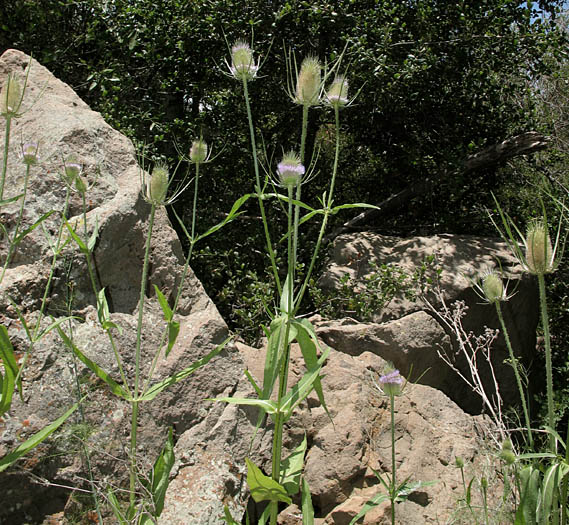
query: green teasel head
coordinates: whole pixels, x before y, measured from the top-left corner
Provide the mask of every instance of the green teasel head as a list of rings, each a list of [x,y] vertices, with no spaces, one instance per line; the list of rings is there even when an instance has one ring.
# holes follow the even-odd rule
[[[349,101],[348,98],[348,81],[342,76],[337,76],[332,82],[326,93],[325,98],[327,104],[333,107],[343,107],[347,105]]]
[[[256,76],[259,68],[255,61],[253,53],[249,45],[244,41],[238,41],[231,47],[231,66],[229,66],[230,74],[235,78],[241,80],[253,80]]]
[[[530,273],[537,275],[541,275],[553,272],[556,268],[555,253],[548,230],[547,225],[542,219],[532,221],[528,227],[525,239],[525,266]]]
[[[208,161],[208,156],[209,152],[207,143],[201,139],[193,141],[190,151],[190,158],[191,162],[198,164],[203,163]]]
[[[20,111],[24,95],[24,90],[16,76],[12,74],[8,74],[0,91],[0,114],[5,118],[16,118],[20,115]]]
[[[284,155],[277,167],[277,172],[281,185],[288,188],[292,188],[297,186],[300,184],[305,173],[305,168],[301,163],[299,155],[295,151],[290,151]]]
[[[151,175],[146,180],[146,188],[145,199],[151,204],[158,206],[164,205],[167,201],[166,199],[170,182],[170,178],[167,165],[159,162],[152,170]]]
[[[297,77],[295,95],[295,102],[305,106],[313,106],[319,104],[322,87],[321,73],[322,67],[318,58],[313,56],[309,56],[303,60]]]
[[[20,157],[23,163],[27,166],[33,166],[38,164],[40,157],[38,152],[39,148],[38,143],[34,142],[27,142],[29,143],[24,143],[21,147]]]
[[[485,300],[489,303],[495,303],[499,301],[503,301],[507,299],[506,289],[501,277],[493,270],[486,273],[482,278],[482,289]]]

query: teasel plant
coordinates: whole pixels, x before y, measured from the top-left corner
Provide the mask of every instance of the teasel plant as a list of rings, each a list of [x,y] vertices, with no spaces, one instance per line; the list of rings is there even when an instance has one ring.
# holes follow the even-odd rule
[[[145,168],[145,161],[143,153],[139,156],[141,197],[150,207],[142,270],[137,321],[134,368],[134,378],[128,378],[125,373],[120,352],[114,340],[114,332],[123,330],[112,319],[104,288],[100,289],[92,271],[91,258],[98,234],[98,226],[96,217],[88,240],[87,216],[83,216],[83,234],[78,233],[73,225],[67,222],[70,235],[85,256],[93,290],[96,296],[99,323],[108,336],[121,377],[120,383],[88,357],[63,330],[59,329],[60,337],[78,359],[105,383],[113,394],[125,400],[131,407],[130,443],[129,450],[129,503],[125,510],[112,488],[108,490],[106,497],[119,523],[149,523],[160,515],[163,508],[169,473],[174,463],[173,434],[170,430],[164,446],[147,478],[141,477],[137,459],[139,416],[141,405],[152,400],[167,388],[185,379],[220,353],[230,340],[228,338],[203,357],[188,367],[156,383],[152,383],[153,376],[159,357],[167,357],[176,342],[180,329],[180,324],[175,315],[189,269],[191,250],[186,258],[176,293],[173,308],[158,286],[154,287],[155,296],[164,314],[165,328],[153,355],[146,377],[142,376],[142,337],[145,300],[153,232],[156,214],[159,209],[170,205],[193,183],[194,192],[192,216],[191,235],[179,218],[181,226],[190,240],[190,247],[200,240],[214,233],[238,215],[241,201],[236,204],[222,222],[215,225],[198,236],[196,232],[196,213],[199,171],[200,166],[212,160],[211,153],[206,142],[200,139],[193,142],[189,155],[180,159],[173,172],[164,162],[157,162],[149,172]],[[184,160],[189,160],[195,167],[195,175],[193,179],[186,175],[176,182],[176,173]],[[75,167],[77,171],[74,181],[79,192],[87,191],[85,178],[78,182],[79,170]],[[140,501],[140,493],[145,494]]]
[[[502,307],[502,302],[508,301],[515,293],[508,294],[508,283],[505,284],[501,272],[495,269],[488,269],[483,272],[478,280],[472,282],[473,288],[476,293],[484,303],[495,306],[503,337],[507,347],[511,364],[515,377],[523,412],[527,435],[527,442],[530,449],[534,446],[530,415],[526,399],[526,395],[520,371],[520,366],[514,352],[507,327],[505,323]]]
[[[558,221],[554,243],[551,239],[545,207],[542,203],[542,216],[530,221],[524,234],[494,198],[501,221],[500,225],[491,217],[493,223],[524,270],[537,277],[539,293],[540,314],[544,340],[545,352],[545,366],[547,401],[547,425],[551,430],[555,430],[555,416],[553,394],[552,352],[547,304],[545,275],[552,273],[556,270],[563,254],[566,238],[561,239],[562,227],[564,219],[563,214]],[[549,438],[551,454],[556,452],[556,438],[550,434]]]
[[[267,415],[272,420],[273,428],[271,472],[269,477],[247,457],[247,480],[252,498],[257,503],[269,501],[261,516],[260,523],[277,524],[279,502],[290,503],[296,494],[301,493],[303,523],[313,523],[313,513],[309,487],[302,473],[306,448],[306,438],[288,457],[283,459],[283,426],[300,404],[314,389],[322,406],[331,418],[325,402],[321,381],[321,371],[330,350],[320,345],[313,326],[308,320],[297,316],[305,292],[312,273],[329,216],[347,207],[373,207],[363,204],[349,204],[333,207],[333,194],[340,150],[339,127],[339,110],[350,104],[347,95],[348,84],[344,76],[336,78],[327,92],[326,84],[339,68],[343,54],[328,69],[315,57],[305,58],[298,69],[292,52],[287,55],[288,95],[294,103],[302,107],[300,148],[284,153],[275,170],[269,167],[264,169],[264,180],[261,180],[262,167],[257,154],[256,132],[252,116],[249,83],[260,78],[260,63],[250,45],[240,41],[229,47],[230,60],[226,61],[227,73],[242,85],[248,123],[255,178],[255,195],[258,200],[263,225],[268,256],[274,277],[278,302],[270,313],[270,325],[265,329],[267,344],[262,386],[258,384],[249,372],[244,372],[257,395],[256,399],[225,397],[212,400],[259,407],[255,435]],[[310,108],[329,106],[335,111],[336,131],[336,153],[328,191],[321,198],[322,208],[316,209],[301,201],[301,188],[316,175],[316,153],[307,163],[306,140]],[[282,283],[273,247],[264,203],[265,199],[276,199],[282,203],[287,222],[287,230],[280,242],[286,242],[286,277]],[[298,283],[295,275],[300,226],[318,215],[323,218],[316,247],[307,272],[302,283]],[[288,388],[291,343],[298,342],[307,370],[297,383]],[[227,523],[236,523],[226,506],[225,519]]]
[[[397,481],[396,447],[395,430],[395,398],[403,395],[409,383],[391,363],[387,362],[382,373],[377,380],[372,376],[372,381],[375,387],[381,394],[386,395],[389,399],[391,447],[391,474],[384,475],[370,467],[386,492],[379,492],[372,498],[366,502],[358,514],[350,521],[350,525],[354,525],[372,509],[389,499],[391,507],[391,524],[396,525],[396,504],[407,500],[409,495],[423,487],[433,485],[437,481],[420,482],[422,481],[410,482],[410,476],[401,482]]]

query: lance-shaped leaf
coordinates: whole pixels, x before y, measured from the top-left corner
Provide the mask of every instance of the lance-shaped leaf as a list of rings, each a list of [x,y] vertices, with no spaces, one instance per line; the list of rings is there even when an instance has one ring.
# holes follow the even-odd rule
[[[306,434],[305,433],[303,440],[298,447],[295,448],[287,458],[282,461],[281,466],[280,481],[289,495],[294,495],[299,492],[302,470],[304,463],[304,457],[307,446]]]
[[[289,325],[288,334],[287,333],[287,320],[286,316],[281,316],[276,318],[271,322],[265,361],[263,385],[263,399],[269,399],[273,391],[279,372],[279,367],[285,350],[291,342],[295,339],[297,331],[295,327]]]
[[[224,516],[222,516],[222,518],[225,522],[228,525],[240,525],[240,522],[235,521],[231,514],[231,513],[227,505],[224,505]]]
[[[103,330],[107,331],[113,328],[117,329],[122,334],[122,328],[118,325],[110,320],[110,312],[107,301],[106,297],[105,288],[102,288],[97,294],[97,308],[98,318],[100,323]]]
[[[313,369],[307,371],[297,384],[295,384],[283,398],[280,409],[284,415],[285,421],[290,418],[294,410],[309,394],[313,388],[315,381],[320,378],[319,373],[323,364],[329,353],[330,349],[326,348],[324,352]]]
[[[7,455],[0,459],[0,472],[2,472],[18,459],[37,446],[65,422],[73,413],[77,408],[79,404],[75,404],[59,418],[32,436]]]
[[[153,399],[164,390],[177,383],[183,380],[207,363],[221,352],[226,345],[231,340],[231,336],[222,343],[214,348],[212,351],[202,358],[183,370],[169,377],[150,387],[139,399],[139,401],[149,401]]]
[[[562,461],[550,466],[546,471],[543,478],[542,487],[537,512],[537,523],[549,523],[552,511],[556,512],[557,509],[552,509],[554,503],[554,499],[559,497],[561,491],[561,487],[564,480],[569,474],[569,465]]]
[[[22,231],[13,241],[14,244],[20,244],[21,240],[34,230],[41,224],[50,216],[54,213],[53,209],[52,211],[48,212],[43,215],[33,224],[29,227]]]
[[[92,252],[94,248],[97,241],[99,232],[98,223],[98,219],[99,218],[95,217],[95,223],[93,231],[87,243],[87,249],[91,252]]]
[[[196,238],[196,242],[214,233],[241,214],[244,212],[239,212],[239,210],[244,203],[253,195],[251,194],[246,194],[238,199],[233,205],[230,211],[224,220],[210,228],[204,233],[200,235]]]
[[[78,359],[82,362],[98,377],[106,383],[114,394],[126,400],[130,401],[132,396],[119,384],[110,377],[111,376],[81,352],[71,340],[59,326],[57,326],[58,333],[66,346],[76,355]]]
[[[109,489],[107,495],[107,499],[110,505],[112,510],[115,517],[118,521],[119,525],[129,525],[130,521],[126,517],[121,508],[120,503],[116,495],[112,489]]]
[[[306,319],[294,320],[294,325],[298,331],[296,338],[300,347],[306,367],[309,370],[316,366],[318,359],[317,350],[320,349],[319,343],[314,329],[311,323]],[[319,401],[330,419],[332,419],[325,402],[324,396],[320,379],[319,378],[314,381],[314,388],[318,396]]]
[[[360,519],[366,515],[368,511],[379,505],[384,501],[388,500],[389,496],[384,493],[378,493],[378,494],[366,502],[358,514],[351,520],[349,525],[354,525]]]
[[[65,224],[71,236],[79,248],[81,252],[85,255],[89,255],[90,253],[89,249],[82,239],[78,236],[73,227],[67,220],[65,220]]]
[[[252,462],[246,457],[247,470],[247,482],[254,501],[258,503],[262,501],[279,502],[283,502],[290,504],[292,501],[283,486],[271,478],[263,474],[261,470]]]
[[[222,398],[208,398],[207,400],[215,402],[224,402],[233,404],[253,406],[260,408],[264,413],[271,415],[276,414],[277,410],[277,406],[275,402],[270,400],[266,400],[250,398],[221,397]]]
[[[20,194],[15,196],[8,199],[2,200],[0,200],[0,207],[16,201],[20,199],[24,194],[22,193]]]
[[[150,481],[143,481],[143,484],[151,495],[152,501],[152,514],[154,518],[158,518],[161,514],[164,506],[164,501],[169,482],[169,476],[175,460],[174,451],[174,446],[172,429],[170,427],[167,440],[160,454],[156,460],[150,475]],[[142,520],[140,521],[140,525],[148,523],[152,523],[156,522],[147,515],[144,515]]]
[[[301,491],[301,496],[302,524],[305,525],[314,525],[314,511],[312,503],[310,490],[307,481],[303,476],[302,480]]]
[[[156,285],[154,285],[155,291],[160,305],[164,314],[164,317],[167,323],[168,333],[168,343],[167,348],[165,353],[167,357],[168,356],[175,343],[180,330],[180,323],[176,321],[173,321],[174,312],[170,307],[166,298]]]
[[[293,298],[293,294],[291,294],[290,285],[290,275],[287,275],[282,291],[280,302],[280,308],[281,312],[288,314],[294,309]],[[288,304],[290,299],[290,305]],[[289,306],[291,310],[289,312]]]
[[[539,470],[529,465],[520,471],[519,475],[520,481],[520,502],[517,509],[514,521],[515,525],[538,525],[536,519],[539,496],[540,476],[541,474]]]
[[[0,325],[0,357],[4,370],[4,375],[0,374],[0,416],[10,409],[14,391],[16,387],[16,378],[18,377],[19,368],[15,356],[13,347],[8,335],[7,327]],[[17,381],[17,385],[20,392],[20,397],[22,394],[21,376]]]

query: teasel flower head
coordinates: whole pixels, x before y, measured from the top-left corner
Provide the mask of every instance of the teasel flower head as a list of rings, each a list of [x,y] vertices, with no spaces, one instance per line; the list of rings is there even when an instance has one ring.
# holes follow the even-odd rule
[[[22,115],[20,111],[24,95],[24,90],[15,75],[11,74],[8,74],[0,91],[0,114],[5,118],[16,118]]]
[[[512,443],[510,439],[505,439],[502,445],[501,450],[499,456],[507,465],[511,465],[515,463],[516,459],[517,459],[513,449]]]
[[[288,188],[295,187],[301,183],[305,172],[305,168],[302,164],[299,156],[296,152],[290,151],[284,155],[281,161],[277,166],[277,172],[279,179],[281,185]]]
[[[149,174],[145,169],[140,169],[141,189],[141,193],[144,200],[150,204],[156,206],[164,206],[172,204],[188,186],[192,182],[185,177],[174,186],[173,182],[176,173],[170,173],[168,166],[164,161],[158,161]]]
[[[386,395],[391,396],[397,396],[401,394],[403,389],[402,385],[404,381],[398,370],[394,368],[389,364],[384,371],[384,374],[380,376],[379,380],[380,388]]]
[[[152,173],[146,180],[145,196],[147,201],[151,204],[158,206],[161,206],[165,204],[170,182],[170,177],[168,168],[165,164],[159,163],[152,169]]]
[[[244,41],[238,41],[231,47],[231,65],[228,65],[231,76],[239,80],[253,80],[257,75],[259,67],[254,58],[253,52],[248,44]]]
[[[24,143],[21,147],[20,157],[23,163],[28,166],[32,166],[38,164],[40,157],[38,151],[39,147],[38,143],[34,142],[27,142],[29,143]]]
[[[478,278],[474,279],[467,277],[466,278],[470,281],[474,291],[485,304],[494,304],[500,302],[509,300],[515,293],[509,294],[507,290],[509,282],[509,280],[505,285],[501,270],[493,268],[488,268],[481,272]]]
[[[337,76],[332,82],[325,95],[325,102],[332,107],[342,107],[346,106],[349,102],[348,95],[348,81],[342,76]]]
[[[83,169],[82,165],[73,157],[69,157],[64,161],[63,174],[62,179],[63,177],[64,181],[69,187],[73,187],[77,178],[82,175]]]
[[[322,90],[321,72],[322,68],[319,59],[313,56],[309,56],[303,60],[300,70],[297,76],[294,101],[298,104],[310,107],[319,104]]]
[[[557,246],[553,247],[546,223],[542,220],[533,220],[528,227],[524,242],[525,246],[525,266],[528,271],[535,275],[541,275],[553,272],[557,266],[557,262],[555,259],[556,250]]]
[[[197,140],[193,141],[190,151],[189,158],[190,156],[190,161],[196,164],[204,163],[208,162],[209,158],[209,152],[207,143],[202,139]]]

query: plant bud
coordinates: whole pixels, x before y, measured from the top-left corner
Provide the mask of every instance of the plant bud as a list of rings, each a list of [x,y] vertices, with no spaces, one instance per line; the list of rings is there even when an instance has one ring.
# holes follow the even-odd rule
[[[526,252],[525,256],[527,269],[530,273],[538,275],[552,272],[555,268],[553,257],[553,250],[551,240],[546,226],[542,220],[532,222],[528,228],[525,242]]]
[[[348,102],[348,81],[344,77],[338,76],[340,77],[336,77],[330,86],[326,94],[326,99],[327,103],[333,107],[340,107],[345,106]]]
[[[503,300],[506,298],[504,286],[502,280],[499,275],[493,272],[490,272],[483,278],[482,283],[482,290],[484,294],[485,299],[490,303],[495,303]]]
[[[301,164],[299,156],[296,153],[291,151],[283,156],[282,160],[277,167],[277,174],[278,174],[282,185],[286,187],[295,187],[300,183],[305,172],[305,167]]]
[[[464,468],[464,462],[462,458],[458,456],[456,456],[455,459],[455,463],[456,467],[461,469]]]
[[[6,77],[5,83],[0,91],[0,114],[6,118],[10,118],[17,117],[22,103],[23,95],[22,89],[20,83],[14,75],[10,74]]]
[[[503,441],[501,452],[499,456],[502,460],[504,460],[507,465],[511,465],[516,462],[516,457],[513,451],[512,442],[508,439]]]
[[[70,185],[74,183],[76,178],[79,177],[82,171],[82,166],[78,163],[73,160],[69,159],[64,163],[64,173],[66,182]]]
[[[207,160],[208,152],[208,147],[206,142],[200,139],[193,142],[190,151],[190,160],[196,164],[205,162]]]
[[[319,60],[315,57],[310,56],[304,59],[301,65],[300,73],[298,75],[296,87],[296,93],[295,101],[299,104],[310,106],[317,105],[319,101],[321,86],[321,68]]]
[[[146,195],[147,199],[150,203],[158,206],[164,204],[166,200],[166,197],[169,185],[169,174],[166,166],[160,164],[155,166],[149,179],[147,182]]]
[[[23,163],[28,166],[36,165],[39,160],[38,148],[38,144],[34,142],[30,142],[22,145],[22,149],[20,157],[21,157]]]
[[[232,65],[230,68],[231,74],[237,79],[243,80],[244,79],[254,79],[257,73],[258,67],[254,62],[253,52],[248,44],[243,41],[238,41],[232,48]]]

